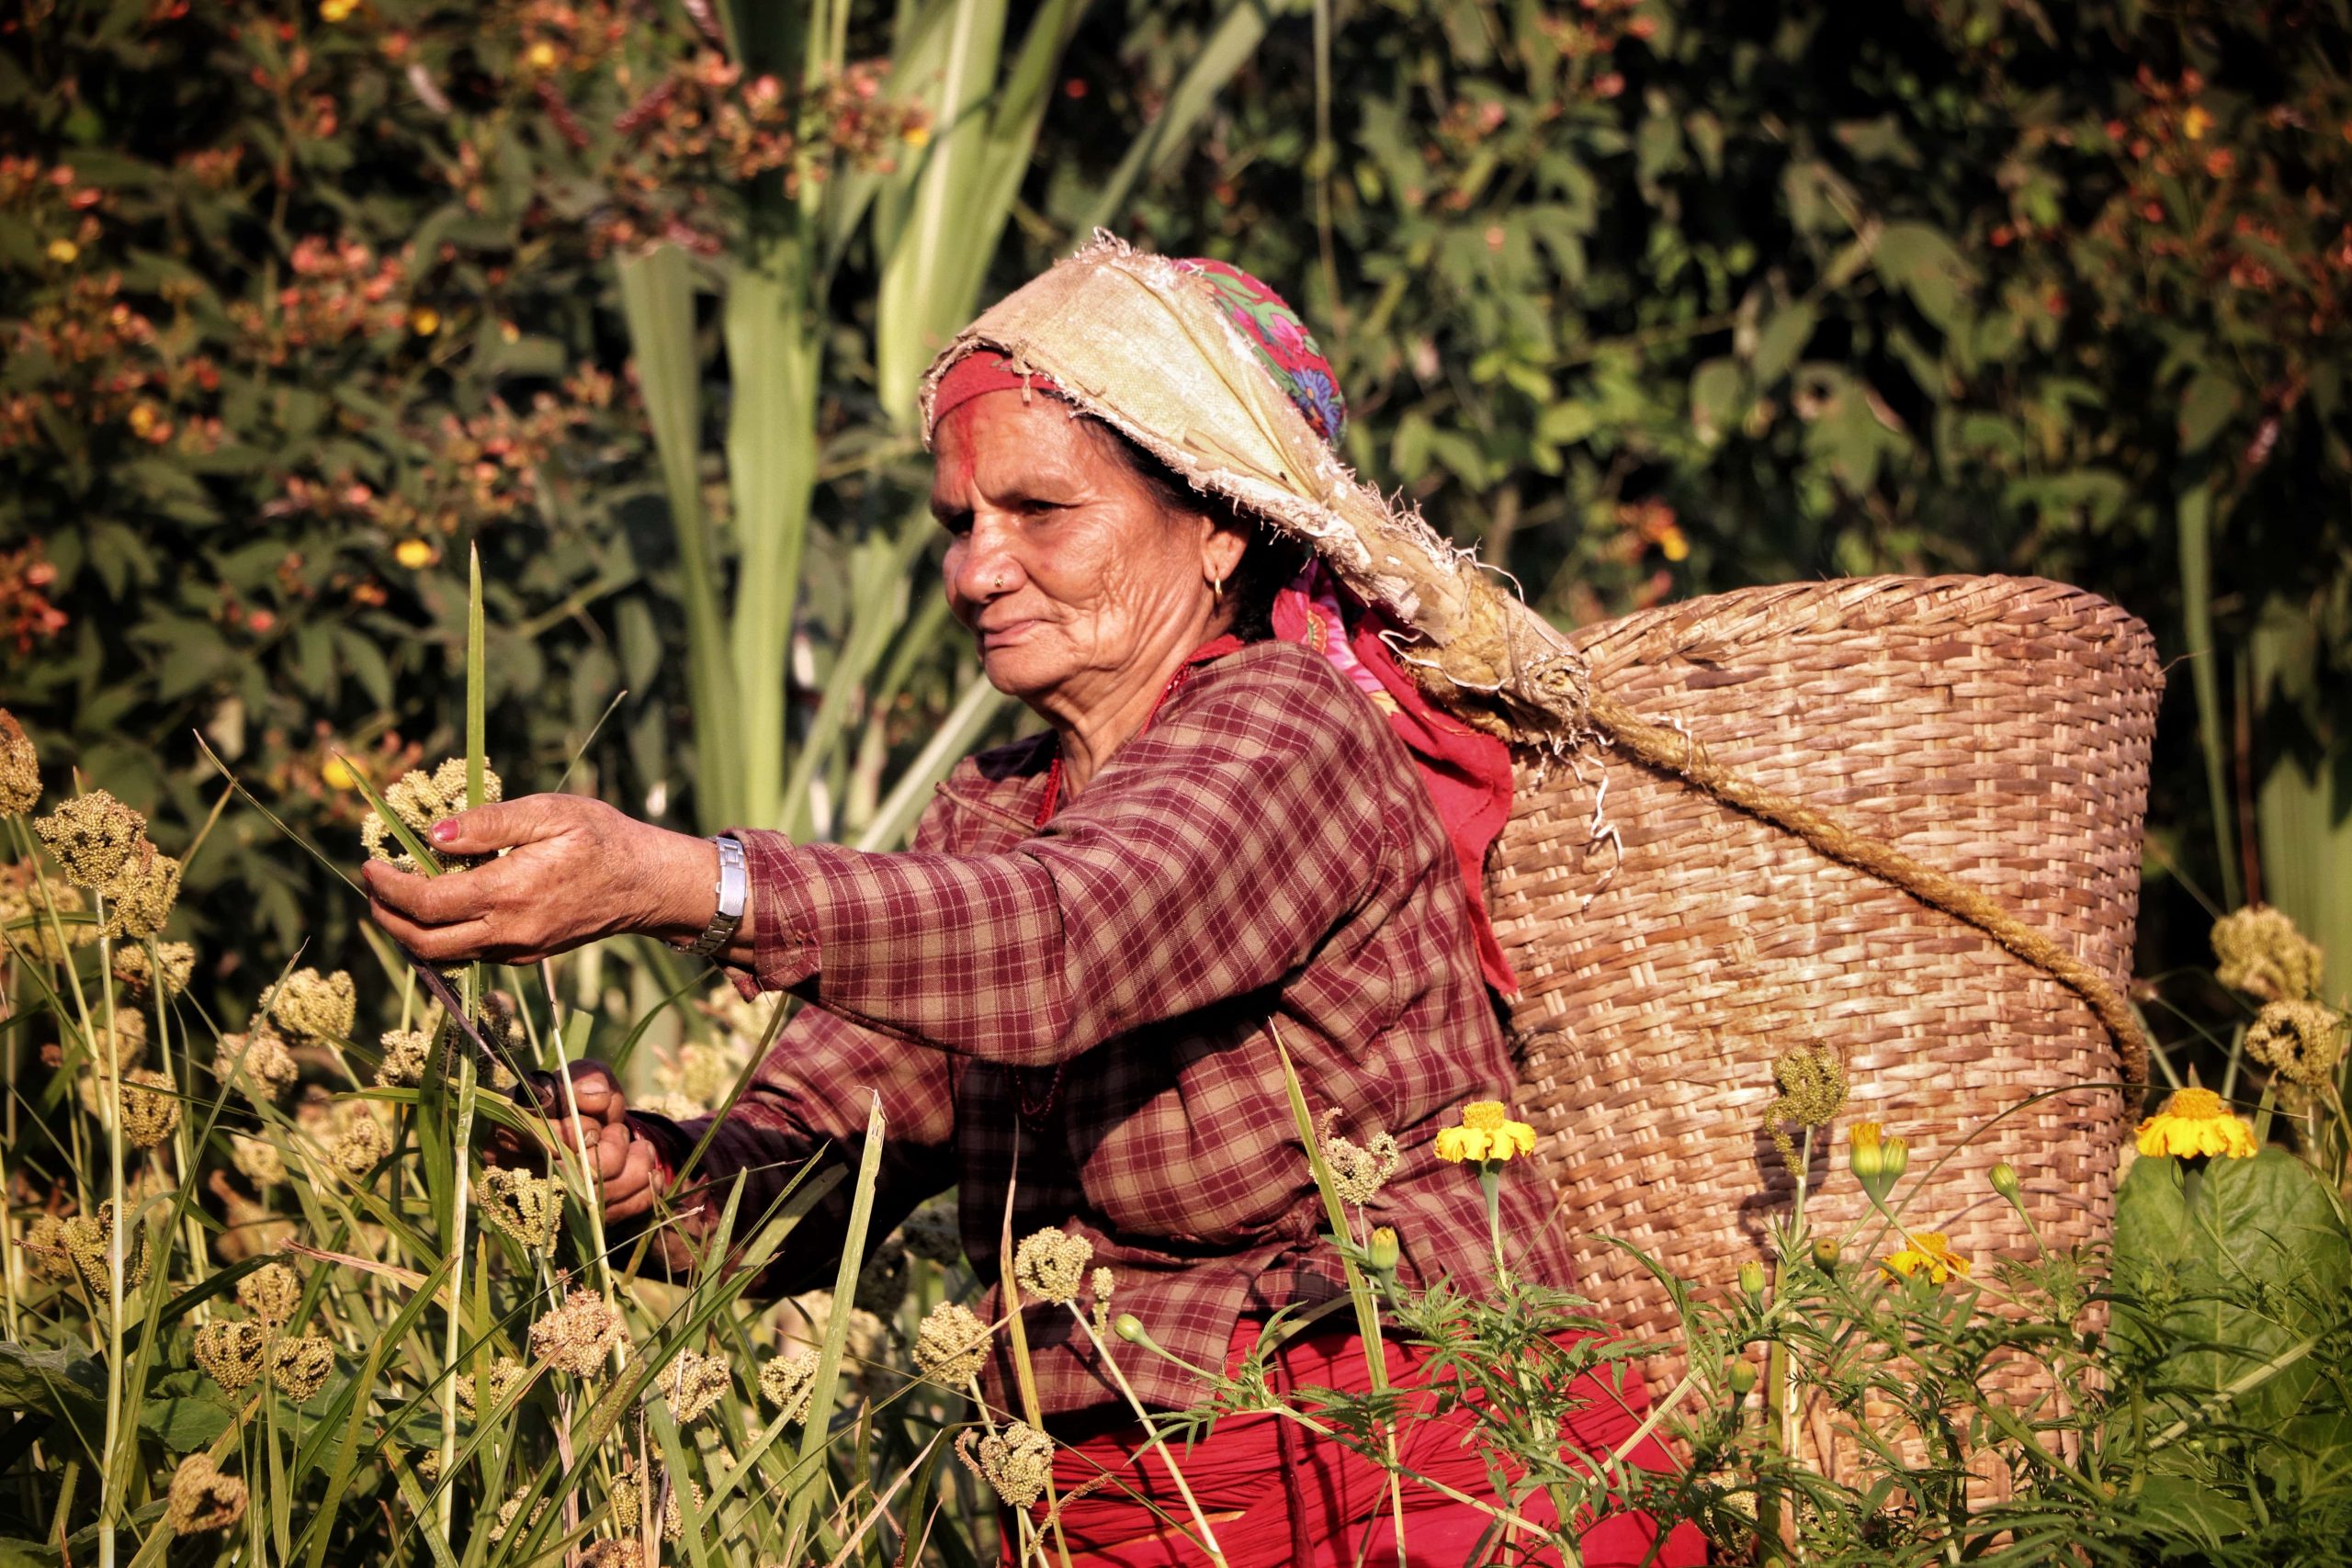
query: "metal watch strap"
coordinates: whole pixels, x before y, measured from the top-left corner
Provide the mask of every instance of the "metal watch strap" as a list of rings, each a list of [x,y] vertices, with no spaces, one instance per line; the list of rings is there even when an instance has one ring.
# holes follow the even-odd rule
[[[689,955],[707,957],[720,951],[730,942],[741,923],[748,898],[748,868],[742,844],[734,838],[722,835],[711,839],[719,855],[719,872],[716,886],[717,908],[707,928],[684,950]]]

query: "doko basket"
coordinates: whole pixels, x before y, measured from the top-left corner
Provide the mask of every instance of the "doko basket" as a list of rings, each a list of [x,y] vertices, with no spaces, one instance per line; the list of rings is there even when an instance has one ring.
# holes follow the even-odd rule
[[[1511,1015],[1524,1052],[1521,1099],[1577,1254],[1579,1290],[1627,1334],[1671,1339],[1675,1314],[1652,1277],[1608,1236],[1631,1242],[1703,1290],[1729,1291],[1740,1262],[1764,1256],[1767,1220],[1786,1211],[1791,1187],[1765,1130],[1776,1058],[1793,1044],[1827,1044],[1845,1052],[1853,1088],[1835,1136],[1815,1140],[1810,1213],[1835,1229],[1858,1217],[1865,1201],[1843,1169],[1845,1125],[1868,1118],[1913,1142],[1911,1219],[1980,1259],[2031,1254],[2023,1226],[1986,1184],[1996,1160],[2015,1164],[2041,1235],[2053,1248],[2107,1238],[2126,1112],[2117,1043],[2076,991],[1949,913],[1668,773],[1603,745],[1571,761],[1523,760],[1517,807],[1488,863],[1493,923],[1523,986]],[[1714,762],[1980,888],[2122,988],[2132,952],[2149,750],[2162,676],[2144,625],[2092,594],[2045,581],[1993,577],[1881,578],[1743,591],[1641,613],[1580,633],[1595,691],[1686,736]]]

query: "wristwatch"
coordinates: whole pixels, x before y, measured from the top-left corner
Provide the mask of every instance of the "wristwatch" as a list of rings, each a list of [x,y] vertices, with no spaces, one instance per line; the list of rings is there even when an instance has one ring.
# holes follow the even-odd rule
[[[716,886],[717,908],[706,929],[684,951],[692,956],[707,957],[724,949],[737,931],[746,907],[748,893],[747,862],[741,842],[723,834],[711,839],[719,855],[719,871]]]

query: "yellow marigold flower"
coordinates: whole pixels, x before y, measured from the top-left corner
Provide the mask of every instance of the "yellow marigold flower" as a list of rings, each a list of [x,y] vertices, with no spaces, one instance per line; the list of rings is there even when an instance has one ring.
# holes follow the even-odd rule
[[[77,259],[79,253],[78,246],[71,240],[61,237],[50,242],[46,248],[46,254],[51,261],[61,265],[69,265]]]
[[[908,125],[902,132],[902,140],[906,145],[919,149],[926,146],[932,139],[932,129],[926,124],[918,122]]]
[[[1941,1285],[1955,1275],[1966,1276],[1972,1269],[1969,1258],[1952,1250],[1944,1233],[1912,1232],[1908,1246],[1888,1258],[1883,1266],[1892,1274],[1908,1277],[1924,1271],[1934,1284]]]
[[[2232,1111],[2219,1095],[2199,1087],[2176,1090],[2162,1111],[2139,1124],[2135,1145],[2142,1156],[2186,1157],[2212,1156],[2252,1157],[2258,1152],[2250,1125]]]
[[[330,24],[340,24],[349,18],[357,9],[357,0],[321,0],[320,12],[321,18]]]
[[[526,62],[536,70],[547,71],[553,70],[559,62],[559,54],[554,45],[544,39],[532,44],[526,52]]]
[[[2189,141],[2200,140],[2211,127],[2214,118],[2201,106],[2192,106],[2183,118],[2183,131]]]
[[[429,306],[421,306],[412,310],[409,315],[409,324],[412,331],[421,336],[430,336],[437,332],[441,320],[437,310]]]
[[[433,564],[438,558],[439,552],[434,544],[421,536],[402,540],[395,547],[394,555],[399,564],[411,570],[421,570]]]
[[[1462,1126],[1440,1130],[1436,1143],[1436,1155],[1449,1161],[1504,1162],[1521,1155],[1532,1155],[1535,1145],[1535,1133],[1532,1125],[1509,1119],[1506,1107],[1499,1101],[1478,1101],[1464,1107]]]
[[[321,768],[321,779],[328,787],[340,791],[347,791],[356,786],[356,776],[342,757],[331,757]]]

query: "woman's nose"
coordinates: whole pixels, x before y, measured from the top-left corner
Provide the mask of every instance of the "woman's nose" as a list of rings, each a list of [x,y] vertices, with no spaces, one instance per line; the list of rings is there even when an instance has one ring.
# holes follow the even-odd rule
[[[1003,532],[978,520],[960,542],[949,581],[956,596],[973,604],[982,604],[1015,590],[1025,578]]]

